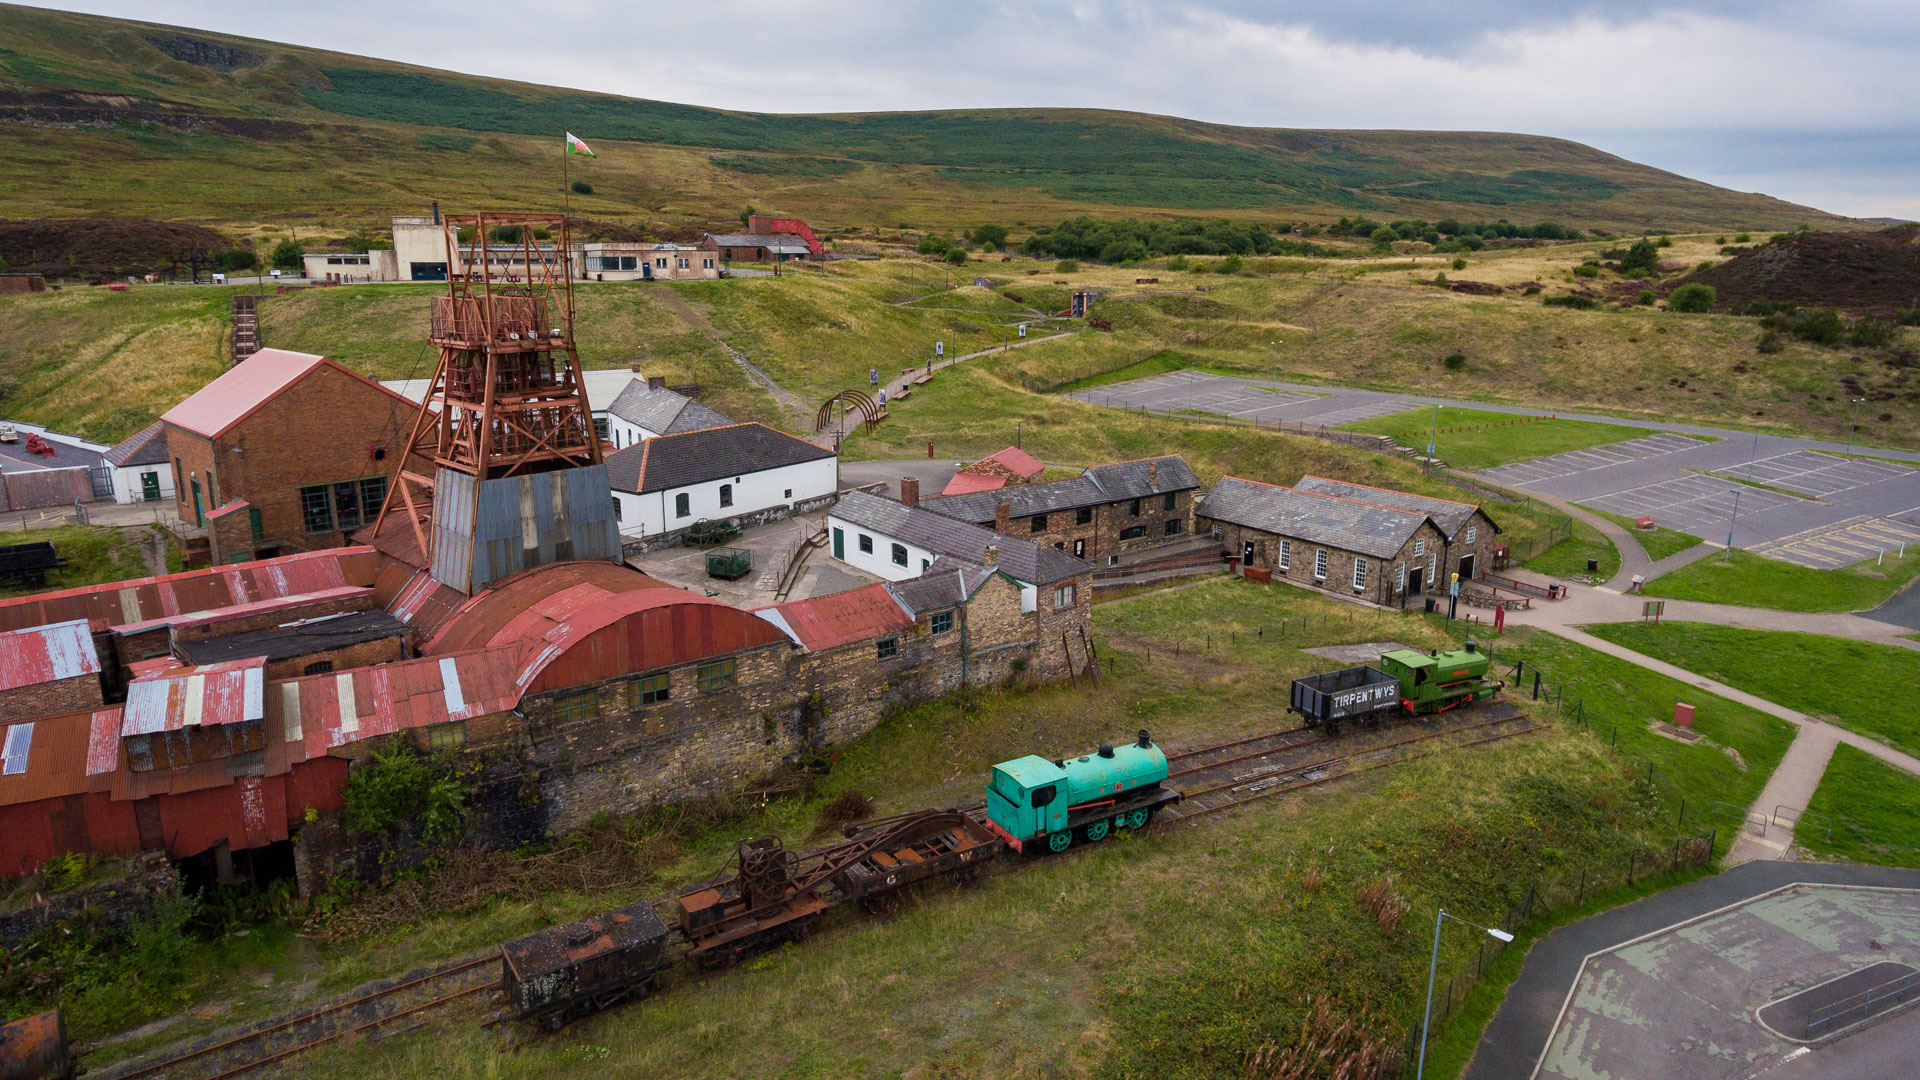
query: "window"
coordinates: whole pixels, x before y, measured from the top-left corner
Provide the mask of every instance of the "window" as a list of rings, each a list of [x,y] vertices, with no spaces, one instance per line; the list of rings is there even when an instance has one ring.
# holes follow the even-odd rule
[[[675,496],[675,503],[676,517],[685,517],[690,516],[690,494],[682,492]]]
[[[719,489],[719,504],[722,508],[733,506],[733,489],[731,484],[722,484]]]
[[[927,572],[930,568],[931,564],[931,560],[923,558],[921,561],[921,568],[923,573]]]
[[[334,663],[330,661],[318,661],[306,665],[303,669],[303,676],[310,676],[331,673],[334,669]]]
[[[262,514],[260,509],[256,507],[248,510],[251,538],[256,541],[264,539],[264,531]]]
[[[1470,528],[1466,530],[1463,538],[1464,542],[1470,544],[1474,542],[1477,534],[1477,528]]]
[[[431,725],[427,728],[428,746],[430,751],[440,751],[457,749],[466,743],[465,720],[458,720],[449,722]]]
[[[677,263],[679,269],[686,269],[690,268],[690,260],[686,258],[678,258]]]
[[[1163,512],[1174,512],[1176,508],[1177,497],[1175,493],[1167,493],[1163,496],[1162,505]]]
[[[1078,525],[1084,525],[1091,524],[1093,519],[1093,507],[1081,507],[1076,510],[1075,523]]]
[[[617,256],[599,256],[599,268],[602,270],[616,270],[620,269],[620,258]]]
[[[613,514],[616,522],[622,521],[622,500],[616,497],[612,500]]]
[[[1404,592],[1406,587],[1406,565],[1403,563],[1399,563],[1396,568],[1395,587],[1397,592]]]
[[[783,497],[790,500],[793,496],[793,489],[784,489],[784,495]]]
[[[891,545],[891,559],[894,564],[905,567],[909,565],[907,548],[903,544],[895,543]]]
[[[630,710],[644,706],[670,700],[670,676],[663,673],[634,680],[628,684],[628,702]]]
[[[305,531],[312,533],[353,530],[372,522],[385,499],[387,488],[387,477],[378,476],[329,484],[309,485],[299,489]]]
[[[1142,499],[1136,498],[1131,500],[1129,512],[1130,516],[1137,517],[1141,515],[1142,507]]]
[[[1415,557],[1423,556],[1426,552],[1426,541],[1423,539],[1415,539],[1414,544],[1413,553]]]
[[[218,495],[217,477],[214,469],[210,467],[208,471],[208,484],[207,495],[210,505],[216,508],[222,505]]]
[[[712,258],[705,258],[703,261],[703,269],[710,269],[714,267],[714,262]]]
[[[1031,520],[1031,532],[1036,534],[1045,532],[1047,527],[1047,515],[1036,515],[1029,520]]]
[[[942,634],[952,631],[954,616],[952,611],[935,612],[930,618],[930,629],[933,634]]]
[[[1290,569],[1290,541],[1281,539],[1279,546],[1277,566],[1279,570],[1286,571]]]
[[[1316,549],[1314,575],[1315,579],[1325,579],[1327,576],[1328,560],[1325,549]]]
[[[1183,529],[1183,522],[1178,519],[1174,519],[1166,521],[1164,531],[1166,535],[1171,536],[1180,534]]]
[[[1058,791],[1057,787],[1051,785],[1036,790],[1031,793],[1030,802],[1034,808],[1044,808],[1052,803]]]
[[[1121,530],[1118,537],[1122,541],[1136,539],[1145,536],[1146,532],[1146,528],[1143,524],[1138,526],[1131,526]]]
[[[567,722],[591,719],[597,715],[598,708],[596,691],[586,690],[559,696],[554,699],[554,717],[556,721]]]
[[[696,677],[698,689],[702,693],[712,693],[737,686],[737,661],[731,658],[699,665],[696,669]]]
[[[1367,560],[1356,558],[1353,565],[1352,586],[1357,590],[1365,588],[1367,579],[1368,567]]]
[[[186,486],[184,479],[184,472],[181,458],[177,456],[174,459],[174,475],[176,490],[178,492],[185,490]]]
[[[1076,600],[1076,585],[1068,584],[1054,589],[1053,605],[1056,610],[1074,607]]]
[[[1437,557],[1430,557],[1427,571],[1426,580],[1429,582],[1430,586],[1437,585]]]
[[[871,536],[864,534],[858,534],[857,543],[860,552],[871,554],[874,550],[874,542]]]
[[[31,721],[7,727],[2,762],[0,766],[0,775],[16,775],[25,773],[28,765],[28,758],[34,725]]]
[[[898,655],[898,647],[899,641],[897,637],[881,638],[876,644],[876,654],[878,659],[883,660],[894,658]]]

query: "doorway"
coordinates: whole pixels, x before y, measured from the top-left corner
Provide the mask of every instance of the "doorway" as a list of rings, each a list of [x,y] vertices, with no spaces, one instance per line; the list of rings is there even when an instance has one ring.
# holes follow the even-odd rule
[[[149,471],[141,474],[142,500],[148,502],[158,501],[161,497],[161,487],[158,472]]]
[[[1408,590],[1410,594],[1420,594],[1423,590],[1425,568],[1417,566],[1410,570]]]
[[[1086,559],[1086,542],[1085,538],[1076,538],[1073,543],[1073,554],[1075,558]]]
[[[1459,561],[1459,575],[1462,580],[1468,580],[1474,578],[1475,561],[1476,557],[1473,553],[1461,557]]]
[[[832,531],[832,554],[835,559],[844,561],[844,531],[836,526]]]
[[[1243,545],[1241,560],[1242,566],[1249,566],[1253,565],[1255,553],[1255,544],[1251,541],[1245,541]]]

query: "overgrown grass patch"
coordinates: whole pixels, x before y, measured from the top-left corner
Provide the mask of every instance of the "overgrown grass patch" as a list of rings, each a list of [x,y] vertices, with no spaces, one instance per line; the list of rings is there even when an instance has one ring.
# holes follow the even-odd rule
[[[1734,550],[1729,557],[1722,555],[1699,560],[1649,582],[1644,592],[1651,596],[1804,612],[1865,610],[1879,605],[1920,575],[1920,546],[1903,555],[1890,554],[1882,560],[1868,560],[1834,570],[1815,569]]]
[[[1815,857],[1880,865],[1920,867],[1920,779],[1850,745],[1838,745],[1794,834],[1795,846]],[[1831,839],[1825,826],[1831,823]]]
[[[147,531],[147,527],[126,528],[99,526],[66,525],[53,528],[0,534],[0,544],[52,543],[57,555],[67,561],[64,565],[48,572],[45,586],[17,586],[0,588],[0,598],[149,576],[150,571],[132,537],[134,533]]]
[[[1920,685],[1920,652],[1893,645],[1820,635],[1681,622],[1603,624],[1587,628],[1595,635],[1790,708],[1822,718],[1913,753],[1920,753],[1920,698],[1910,691]]]
[[[1388,435],[1401,445],[1424,450],[1431,436],[1439,458],[1455,469],[1477,471],[1513,462],[1643,437],[1646,430],[1619,425],[1562,418],[1548,418],[1453,407],[1425,407],[1342,425],[1343,430]]]

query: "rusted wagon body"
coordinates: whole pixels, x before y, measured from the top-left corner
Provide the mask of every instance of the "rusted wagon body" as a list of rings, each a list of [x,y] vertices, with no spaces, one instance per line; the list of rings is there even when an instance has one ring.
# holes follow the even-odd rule
[[[668,930],[644,901],[502,945],[502,988],[519,1018],[540,1020],[552,1028],[651,992],[659,975],[670,966],[667,944]]]
[[[917,812],[877,823],[845,842],[802,855],[788,851],[772,836],[742,842],[737,849],[736,873],[725,881],[684,893],[679,900],[680,929],[690,945],[689,956],[703,968],[725,967],[756,951],[787,940],[804,939],[820,915],[846,902],[861,901],[870,911],[883,912],[897,906],[901,889],[939,876],[961,877],[1001,853],[1004,843],[971,817],[956,810]]]
[[[78,1058],[69,1042],[61,1013],[48,1011],[0,1026],[0,1080],[67,1080],[77,1075]]]

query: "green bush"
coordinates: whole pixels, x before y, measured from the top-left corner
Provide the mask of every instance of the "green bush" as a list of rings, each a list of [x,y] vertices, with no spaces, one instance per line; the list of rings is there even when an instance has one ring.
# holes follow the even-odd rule
[[[1888,345],[1893,341],[1896,331],[1894,323],[1881,319],[1868,317],[1860,319],[1851,326],[1847,340],[1849,345],[1856,347],[1876,348]]]
[[[1432,284],[1439,287],[1446,287],[1448,283],[1447,275],[1443,272],[1438,272],[1432,280]]]
[[[984,224],[976,227],[971,235],[974,242],[984,247],[991,246],[997,249],[1005,247],[1008,239],[1008,231],[1005,226],[994,224]]]
[[[1543,298],[1543,305],[1551,307],[1562,307],[1581,310],[1591,309],[1596,306],[1596,301],[1592,297],[1576,294],[1559,295]]]
[[[1836,312],[1826,309],[1817,309],[1801,315],[1792,321],[1791,330],[1794,335],[1804,340],[1826,346],[1837,346],[1845,339],[1847,328],[1844,322]]]
[[[290,238],[279,241],[271,251],[270,258],[272,266],[283,271],[299,271],[302,267],[302,260],[305,253],[304,247]]]
[[[1468,265],[1467,259],[1457,257],[1451,263],[1452,269],[1457,271],[1465,269]]]
[[[583,180],[575,180],[570,183],[570,188],[573,193],[585,195],[589,195],[593,194],[593,189],[590,183]]]
[[[1741,244],[1750,242],[1750,234],[1746,232],[1740,232],[1734,236],[1734,243]]]
[[[1443,358],[1443,366],[1449,371],[1460,371],[1466,367],[1467,359],[1463,353],[1454,351]]]
[[[216,267],[223,272],[230,273],[237,271],[258,268],[259,258],[253,250],[245,248],[236,248],[231,250],[218,253],[215,257]]]
[[[423,838],[432,843],[456,838],[463,829],[467,790],[455,775],[450,760],[420,755],[410,744],[394,741],[379,749],[350,771],[342,795],[349,830],[365,835],[386,834],[406,822],[420,822]]]
[[[953,248],[951,243],[946,237],[931,234],[921,238],[916,247],[916,252],[923,255],[931,255],[944,256]]]
[[[1658,250],[1654,244],[1645,238],[1641,238],[1628,248],[1621,258],[1620,262],[1622,272],[1630,275],[1637,271],[1651,271],[1658,263]]]
[[[1701,313],[1710,311],[1717,301],[1717,293],[1713,287],[1697,282],[1692,282],[1680,286],[1671,293],[1668,299],[1668,310],[1686,313]]]
[[[1597,265],[1587,264],[1583,264],[1574,267],[1572,272],[1575,276],[1585,278],[1594,278],[1598,276],[1600,269]]]
[[[1390,228],[1383,226],[1371,232],[1370,239],[1373,245],[1380,248],[1390,247],[1395,240],[1399,239],[1399,234]]]
[[[1670,237],[1663,235],[1656,240],[1656,247],[1661,248],[1667,248],[1672,246],[1672,241]]]
[[[1079,271],[1080,265],[1078,261],[1074,259],[1061,259],[1055,265],[1054,269],[1056,273],[1067,274]]]
[[[1641,290],[1638,295],[1637,299],[1637,303],[1642,306],[1652,306],[1655,302],[1656,298],[1653,290]]]
[[[960,265],[966,263],[969,257],[966,250],[956,247],[950,249],[945,256],[945,260],[949,263],[955,265]]]
[[[1920,326],[1920,307],[1914,307],[1900,310],[1896,312],[1894,321],[1900,326]]]
[[[1166,269],[1170,271],[1179,271],[1186,270],[1189,265],[1189,261],[1185,255],[1176,255],[1167,261],[1166,265]]]
[[[1784,347],[1781,335],[1773,329],[1765,329],[1756,341],[1756,352],[1769,355],[1781,352]]]
[[[1239,273],[1243,268],[1243,261],[1238,254],[1230,254],[1219,262],[1215,269],[1216,273],[1226,274]]]
[[[1696,272],[1710,270],[1717,264],[1710,260],[1704,260],[1696,264]]]

